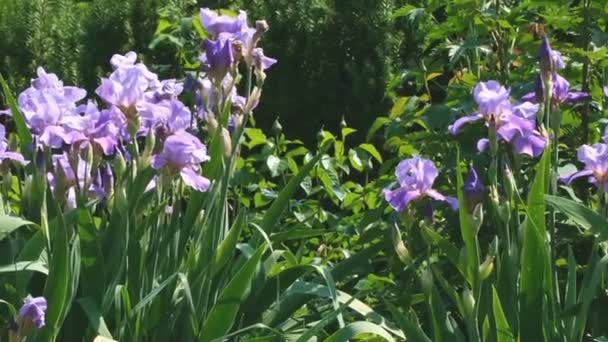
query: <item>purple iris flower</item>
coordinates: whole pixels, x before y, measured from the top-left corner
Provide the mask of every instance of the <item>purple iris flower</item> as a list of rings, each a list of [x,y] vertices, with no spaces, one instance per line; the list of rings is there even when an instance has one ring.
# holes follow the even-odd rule
[[[106,196],[101,194],[94,185],[99,170],[93,172],[91,164],[77,156],[76,164],[77,162],[76,171],[71,165],[69,156],[66,153],[61,155],[53,155],[52,157],[54,168],[54,172],[47,173],[47,177],[51,190],[58,195],[63,195],[66,199],[67,208],[71,209],[76,208],[76,190],[77,186],[82,192],[86,189],[88,197],[95,199],[100,200]],[[62,174],[62,178],[57,176],[58,172]]]
[[[262,48],[255,48],[252,53],[253,63],[256,69],[264,71],[265,70],[269,68],[273,65],[277,63],[276,59],[265,56]]]
[[[199,58],[205,67],[210,77],[216,84],[220,84],[228,73],[234,61],[232,46],[232,40],[224,38],[222,38],[215,41],[207,39],[203,42],[204,54]]]
[[[468,174],[463,187],[464,195],[468,195],[485,192],[485,187],[481,181],[475,168],[471,167]]]
[[[174,79],[170,79],[161,81],[157,89],[154,90],[151,97],[150,102],[159,102],[165,100],[176,100],[178,96],[183,92],[184,86],[182,82],[178,82]]]
[[[123,55],[116,54],[112,56],[110,62],[113,69],[114,70],[121,68],[128,68],[134,66],[137,59],[137,55],[135,52],[132,51],[128,52],[123,56]]]
[[[27,123],[33,134],[37,135],[40,142],[45,145],[55,148],[60,148],[64,143],[69,143],[65,130],[63,126],[67,118],[77,115],[76,110],[76,102],[82,100],[86,95],[86,91],[82,89],[73,87],[65,87],[55,74],[46,73],[42,67],[37,69],[38,78],[31,80],[31,87],[22,92],[19,96],[18,101],[19,107],[25,118]]]
[[[179,131],[167,138],[164,143],[162,152],[152,157],[151,164],[154,169],[166,169],[172,174],[179,173],[185,184],[201,192],[207,191],[210,185],[210,181],[199,174],[200,164],[210,159],[207,153],[206,147],[202,144],[198,138],[184,131]]]
[[[0,162],[7,160],[9,161],[13,161],[19,164],[24,165],[28,163],[24,158],[22,154],[16,152],[8,151],[8,146],[6,138],[6,131],[4,126],[0,124]]]
[[[25,302],[19,311],[19,316],[23,319],[28,319],[32,321],[37,328],[42,328],[45,324],[45,314],[47,307],[47,300],[43,297],[33,297],[29,296],[25,298]]]
[[[151,91],[158,88],[160,84],[157,75],[149,71],[145,65],[141,63],[135,64],[133,56],[137,57],[132,51],[125,56],[117,55],[112,56],[112,64],[115,69],[109,78],[102,78],[101,85],[97,88],[96,93],[102,100],[108,104],[116,106],[127,116],[134,115],[139,107],[146,99],[147,92]]]
[[[223,33],[239,33],[247,24],[247,14],[243,11],[239,11],[239,16],[235,18],[227,15],[220,15],[215,11],[208,8],[202,8],[200,11],[200,20],[203,27],[208,34],[216,37]]]
[[[88,104],[79,108],[79,111],[84,115],[69,117],[64,124],[68,131],[69,144],[77,144],[81,148],[92,145],[94,150],[100,150],[106,155],[112,155],[118,143],[118,139],[120,135],[120,129],[115,120],[116,111],[111,109],[99,111],[97,107],[93,102],[89,102]]]
[[[458,207],[458,202],[456,198],[444,196],[432,188],[434,182],[438,175],[438,170],[432,161],[418,157],[404,160],[399,163],[395,172],[399,185],[396,190],[384,189],[383,193],[386,200],[395,210],[400,212],[404,210],[408,205],[411,202],[424,197],[429,197],[436,200],[447,202],[455,211]]]
[[[180,100],[165,100],[157,103],[146,103],[140,112],[142,119],[142,130],[147,131],[151,129],[155,129],[159,130],[165,135],[171,134],[178,131],[192,128],[191,121],[191,112]]]
[[[608,191],[608,144],[599,143],[591,146],[588,145],[584,145],[579,148],[577,154],[578,160],[585,164],[585,168],[582,170],[567,176],[560,178],[568,184],[569,184],[574,180],[580,177],[588,176],[589,182],[606,191]]]
[[[570,85],[568,81],[556,73],[554,73],[552,77],[553,82],[552,102],[557,105],[579,102],[589,98],[589,94],[582,92],[570,91]],[[525,94],[522,98],[522,101],[528,101],[538,103],[543,101],[542,97],[543,91],[537,91]],[[540,86],[542,90],[544,87],[541,80]]]
[[[608,86],[604,86],[603,89],[604,96],[608,97]]]
[[[509,99],[509,91],[496,81],[480,82],[474,89],[474,97],[479,106],[479,112],[458,119],[448,128],[451,134],[458,134],[462,127],[468,123],[484,120],[487,126],[493,126],[496,130],[499,139],[512,144],[517,153],[524,154],[535,157],[541,154],[546,144],[546,139],[536,129],[535,115],[539,108],[537,104],[526,102],[513,106]],[[489,145],[489,139],[480,139],[477,145],[479,152],[485,151]]]

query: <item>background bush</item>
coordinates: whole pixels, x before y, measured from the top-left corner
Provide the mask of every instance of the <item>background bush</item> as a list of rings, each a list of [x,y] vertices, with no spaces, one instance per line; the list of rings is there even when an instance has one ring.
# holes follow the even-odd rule
[[[108,61],[112,54],[132,50],[144,55],[148,61],[154,63],[163,76],[179,75],[177,49],[174,45],[163,43],[150,46],[158,26],[158,16],[173,13],[196,15],[198,7],[225,8],[244,8],[252,18],[266,18],[271,24],[271,30],[268,34],[266,50],[280,61],[266,84],[267,89],[275,95],[264,99],[258,111],[259,124],[268,128],[277,116],[291,124],[285,127],[288,133],[302,138],[309,143],[313,142],[317,132],[323,125],[336,130],[343,116],[354,128],[367,128],[375,118],[385,112],[389,103],[384,95],[384,87],[393,72],[405,64],[399,53],[404,50],[410,58],[413,45],[404,41],[405,32],[395,30],[396,24],[391,15],[405,0],[255,0],[251,1],[133,0],[94,0],[88,1],[66,0],[5,0],[0,3],[0,72],[7,75],[12,89],[23,89],[27,84],[37,66],[43,66],[69,82],[81,84],[89,91],[94,91],[99,76],[109,71]],[[190,62],[195,61],[196,56],[190,55]]]

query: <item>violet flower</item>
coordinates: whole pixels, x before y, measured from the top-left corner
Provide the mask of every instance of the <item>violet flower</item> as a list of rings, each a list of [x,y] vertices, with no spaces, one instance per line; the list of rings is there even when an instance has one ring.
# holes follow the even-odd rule
[[[573,103],[585,100],[589,98],[589,94],[582,92],[570,91],[570,85],[568,81],[556,73],[554,73],[552,77],[553,90],[552,91],[552,103],[557,105]],[[536,103],[539,103],[543,101],[543,90],[544,86],[541,79],[540,84],[540,91],[538,90],[526,94],[522,97],[522,101],[528,101]]]
[[[163,169],[168,170],[170,174],[179,174],[184,183],[196,190],[202,192],[207,191],[210,185],[210,181],[199,174],[200,166],[201,163],[209,160],[206,147],[200,142],[198,138],[184,131],[180,131],[166,138],[161,153],[153,156],[151,162],[151,166],[156,169]]]
[[[215,11],[208,8],[200,8],[200,20],[204,29],[209,35],[217,37],[222,33],[239,33],[247,24],[247,15],[245,11],[240,11],[237,18],[225,15],[220,15]]]
[[[120,108],[124,115],[128,117],[135,115],[142,103],[146,101],[146,96],[148,92],[158,88],[160,84],[157,75],[149,71],[145,65],[141,63],[136,64],[132,56],[136,56],[133,52],[129,52],[126,56],[116,55],[112,57],[112,64],[115,69],[109,78],[102,78],[101,85],[97,88],[96,93],[102,100],[108,104]]]
[[[395,173],[399,184],[398,188],[394,190],[384,189],[383,193],[386,200],[395,210],[400,212],[404,210],[410,202],[420,199],[424,197],[429,197],[435,200],[447,202],[455,211],[458,207],[458,202],[456,198],[444,196],[432,188],[434,182],[438,175],[438,171],[432,161],[418,157],[402,160],[398,165]]]
[[[44,327],[45,323],[45,314],[47,307],[47,300],[43,297],[34,297],[28,296],[25,298],[25,302],[19,311],[19,317],[24,320],[31,320],[38,329]]]
[[[164,135],[168,135],[178,131],[192,128],[191,121],[191,112],[180,100],[165,100],[157,103],[146,103],[140,112],[142,119],[142,127],[139,133],[144,133],[152,129],[157,130]]]
[[[255,48],[252,53],[253,64],[256,69],[259,70],[263,71],[269,68],[278,62],[277,61],[276,59],[265,56],[262,48]]]
[[[72,166],[69,157],[66,153],[61,155],[53,155],[52,157],[54,168],[53,172],[47,173],[47,179],[51,189],[58,196],[65,196],[66,200],[66,205],[68,209],[72,209],[76,208],[76,188],[78,187],[81,191],[85,191],[88,197],[99,200],[105,197],[99,193],[93,184],[97,174],[93,172],[91,164],[82,159],[78,156],[76,161],[77,165],[75,171]]]
[[[82,148],[92,145],[95,152],[100,150],[106,155],[112,155],[118,143],[118,138],[120,135],[120,128],[115,118],[116,111],[110,109],[99,111],[97,107],[93,102],[89,102],[88,104],[79,108],[79,112],[83,115],[68,118],[64,124],[67,130],[68,139],[70,144],[75,144]]]
[[[65,129],[63,126],[67,118],[77,116],[76,109],[76,102],[82,100],[86,95],[86,91],[82,89],[73,87],[65,87],[55,74],[47,74],[42,67],[37,69],[38,78],[31,80],[31,87],[22,92],[19,96],[18,101],[19,107],[25,118],[26,122],[34,135],[38,135],[38,140],[43,144],[54,148],[58,148],[62,146],[64,142],[69,144]]]
[[[575,179],[586,176],[588,177],[588,181],[604,191],[608,191],[608,144],[599,143],[591,146],[587,145],[584,145],[579,148],[577,154],[578,160],[585,164],[585,168],[582,170],[574,173],[570,175],[561,177],[562,181],[570,185]]]
[[[220,84],[228,73],[234,61],[232,46],[232,40],[223,38],[215,41],[207,39],[203,42],[204,54],[200,56],[200,60],[205,67],[208,74],[215,84]]]
[[[482,202],[486,189],[481,181],[475,168],[471,167],[468,174],[463,186],[463,191],[467,206],[469,211],[472,211],[477,204]]]
[[[474,91],[474,97],[479,106],[479,112],[459,118],[448,128],[451,134],[458,134],[465,124],[483,120],[487,126],[491,126],[496,129],[497,137],[501,140],[512,144],[516,152],[520,154],[526,154],[533,157],[540,155],[546,146],[546,139],[536,129],[535,115],[539,108],[537,104],[526,102],[513,106],[509,99],[509,91],[495,81],[479,82]],[[489,147],[489,140],[484,138],[478,141],[477,146],[481,153]]]

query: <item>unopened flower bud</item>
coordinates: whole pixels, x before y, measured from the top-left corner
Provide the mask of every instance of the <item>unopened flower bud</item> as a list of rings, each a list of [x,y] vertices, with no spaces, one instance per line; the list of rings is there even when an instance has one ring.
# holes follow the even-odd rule
[[[255,22],[255,26],[256,32],[264,33],[268,31],[269,30],[269,26],[266,20],[259,20]]]
[[[273,132],[276,134],[278,134],[282,132],[282,126],[279,121],[279,118],[277,117],[274,122],[272,128]]]
[[[222,128],[222,130],[220,142],[222,146],[222,150],[225,157],[230,157],[232,153],[232,142],[231,138],[230,133],[226,128]]]
[[[119,179],[123,175],[126,170],[127,164],[126,166],[126,161],[121,151],[117,149],[113,162],[113,167]]]
[[[467,287],[463,291],[462,296],[465,312],[468,318],[469,317],[473,317],[475,312],[475,305],[476,303],[472,293]]]
[[[475,168],[471,167],[468,174],[463,186],[463,190],[468,211],[472,212],[476,205],[482,202],[485,194],[486,189],[481,181]]]
[[[485,280],[486,278],[490,276],[493,270],[494,266],[493,262],[494,258],[488,255],[485,260],[479,267],[479,272],[481,280]]]
[[[433,277],[431,269],[427,267],[428,268],[426,268],[422,270],[421,281],[422,288],[424,292],[427,296],[429,296],[432,289],[433,283]]]
[[[348,126],[345,120],[344,116],[343,116],[341,121],[340,122],[340,128],[342,128],[343,129],[348,127]]]
[[[541,73],[545,79],[546,75],[551,75],[555,71],[555,67],[554,62],[552,50],[547,36],[545,35],[542,40],[541,46],[539,52],[539,56]]]
[[[205,120],[206,120],[209,133],[212,135],[216,134],[217,130],[218,132],[219,124],[214,114],[212,113],[207,113],[209,114],[205,116]]]
[[[238,63],[243,57],[243,44],[240,40],[236,40],[232,42],[232,50],[234,61],[235,64],[239,64]]]

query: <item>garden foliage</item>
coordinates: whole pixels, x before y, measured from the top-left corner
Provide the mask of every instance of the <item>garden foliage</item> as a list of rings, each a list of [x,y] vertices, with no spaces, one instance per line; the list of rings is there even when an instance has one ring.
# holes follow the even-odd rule
[[[108,72],[61,64],[12,65],[27,60],[11,59],[5,76],[18,83],[20,66],[37,71],[29,85],[14,93],[5,78],[0,78],[6,108],[0,131],[0,272],[3,336],[10,340],[87,341],[355,340],[468,341],[604,341],[608,333],[605,323],[608,210],[608,133],[605,129],[608,3],[580,0],[564,4],[533,1],[425,1],[399,6],[395,2],[294,2],[281,8],[278,1],[252,1],[252,11],[192,9],[190,2],[174,2],[159,12],[158,26],[150,37],[142,30],[129,31],[146,51],[170,47],[172,58],[154,65],[154,58],[117,47],[105,60]],[[336,130],[320,130],[309,145],[291,137],[283,128],[299,121],[275,120],[270,129],[262,129],[255,119],[265,98],[290,102],[280,86],[270,82],[296,66],[289,53],[271,48],[285,32],[302,32],[284,22],[304,3],[311,3],[304,19],[332,21],[322,14],[339,11],[341,20],[365,21],[356,14],[369,9],[374,19],[417,35],[404,35],[404,69],[381,86],[368,82],[358,58],[342,66],[352,71],[352,86],[363,91],[382,92],[393,107],[359,134],[343,119]],[[392,36],[360,29],[361,42],[349,42],[346,32],[328,30],[321,35],[356,57],[365,53],[353,47],[366,44],[378,58]],[[292,48],[303,42],[303,60],[319,59],[308,67],[318,73],[333,68],[316,40],[294,34]],[[98,2],[73,8],[58,0],[66,14],[87,11]],[[94,84],[79,88],[80,72],[92,72]],[[64,53],[83,59],[88,53],[64,48]],[[327,93],[332,98],[344,95],[338,86]],[[32,6],[8,0],[0,6]],[[61,40],[61,44],[81,44],[76,38]]]

